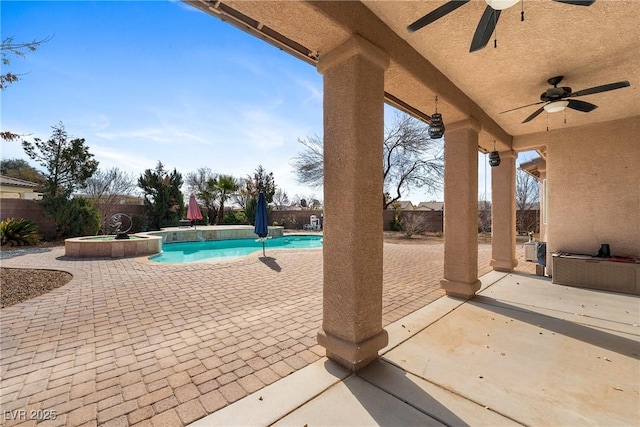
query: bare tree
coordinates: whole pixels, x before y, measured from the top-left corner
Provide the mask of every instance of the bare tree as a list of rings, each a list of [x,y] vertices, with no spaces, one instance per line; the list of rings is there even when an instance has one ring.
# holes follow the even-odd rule
[[[311,196],[313,197],[311,197],[307,199],[309,209],[316,210],[322,209],[322,203],[318,198]]]
[[[35,39],[30,42],[15,42],[13,36],[3,38],[0,48],[0,58],[4,72],[0,76],[0,90],[5,90],[11,84],[20,80],[20,74],[16,74],[10,71],[5,71],[11,62],[10,55],[17,57],[24,57],[27,52],[32,52],[36,50],[43,44],[51,40],[51,36],[39,40]],[[0,139],[9,141],[19,139],[27,135],[16,134],[10,131],[2,130],[0,133]]]
[[[11,36],[3,39],[0,45],[0,58],[4,69],[11,64],[10,54],[17,57],[24,57],[26,53],[36,51],[42,44],[51,40],[52,36],[47,37],[39,40],[35,39],[30,42],[15,42],[13,36]],[[19,81],[21,76],[8,71],[0,75],[0,90],[4,90],[11,84]]]
[[[212,172],[210,168],[206,167],[202,167],[193,172],[188,173],[185,177],[185,185],[188,193],[194,195],[205,190],[209,179],[215,178],[216,174]]]
[[[86,186],[80,193],[86,194],[93,202],[101,217],[103,234],[105,234],[109,231],[107,226],[110,216],[118,212],[115,205],[124,203],[127,197],[133,194],[137,187],[136,182],[136,177],[125,172],[116,167],[106,170],[97,170],[86,182]]]
[[[415,188],[421,188],[431,192],[440,189],[444,173],[443,151],[441,141],[430,139],[428,132],[428,125],[404,113],[398,113],[394,116],[391,126],[385,129],[385,135],[383,143],[383,161],[384,191],[382,197],[384,209],[401,198],[403,194]],[[323,185],[323,144],[319,137],[315,136],[300,141],[305,147],[302,152],[293,158],[291,163],[298,182],[317,188]]]
[[[530,210],[539,210],[539,185],[537,180],[531,175],[521,170],[517,170],[516,177],[516,210],[521,213],[517,216],[517,231],[531,231],[535,226],[536,219],[524,214],[525,211]]]
[[[392,125],[385,130],[383,168],[385,188],[390,195],[390,200],[383,196],[383,209],[387,208],[390,204],[400,199],[403,192],[408,192],[412,188],[423,188],[430,192],[440,189],[444,174],[444,161],[442,144],[429,138],[428,125],[404,113],[397,113],[394,118]]]
[[[193,172],[187,173],[185,181],[186,187],[189,194],[194,194],[199,202],[207,209],[207,215],[209,224],[215,224],[216,219],[218,216],[218,207],[219,209],[217,188],[214,184],[217,176],[209,167],[202,167]]]
[[[484,200],[480,200],[478,203],[478,231],[484,233],[491,231],[492,219],[492,211],[491,213],[492,206],[491,201]]]
[[[298,139],[298,142],[302,144],[305,148],[299,154],[292,158],[291,163],[298,182],[314,188],[321,188],[323,185],[323,142],[321,138],[316,135],[306,137],[308,139]]]
[[[273,202],[276,209],[277,210],[282,210],[289,206],[290,201],[289,200],[287,193],[283,189],[279,188],[278,188],[275,193],[273,197]]]

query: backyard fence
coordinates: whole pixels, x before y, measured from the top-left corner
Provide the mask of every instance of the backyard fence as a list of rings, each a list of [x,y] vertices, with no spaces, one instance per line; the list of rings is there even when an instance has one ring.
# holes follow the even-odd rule
[[[9,218],[27,218],[39,225],[41,232],[46,240],[50,240],[56,238],[56,230],[54,222],[45,216],[45,211],[39,203],[33,200],[17,199],[0,199],[0,221]],[[310,224],[310,216],[314,215],[323,220],[323,210],[274,210],[269,213],[269,225],[279,224],[290,230],[303,230],[305,224]],[[443,233],[443,211],[404,210],[400,212],[400,219],[414,224],[419,223],[424,231]],[[539,232],[539,210],[516,211],[516,221],[518,233],[525,233],[529,231]],[[140,231],[138,226],[144,215],[144,205],[120,204],[109,207],[110,214],[124,213],[134,218],[134,228],[132,232]],[[395,211],[386,209],[383,213],[383,231],[391,231],[391,225],[394,219]],[[368,221],[375,213],[362,217],[363,222]]]
[[[18,199],[0,199],[0,220],[11,218],[19,219],[24,218],[31,220],[39,226],[39,230],[45,240],[51,240],[56,238],[57,236],[55,223],[47,216],[45,211],[41,204],[34,200]],[[111,215],[117,213],[123,213],[133,217],[142,217],[144,214],[144,205],[120,204],[108,206],[108,211]],[[135,232],[140,230],[131,230]]]

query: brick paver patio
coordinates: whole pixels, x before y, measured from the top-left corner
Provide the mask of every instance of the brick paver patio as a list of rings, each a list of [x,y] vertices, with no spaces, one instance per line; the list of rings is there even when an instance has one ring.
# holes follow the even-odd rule
[[[75,274],[72,282],[47,294],[1,310],[1,344],[2,408],[4,425],[77,426],[182,426],[219,409],[317,360],[324,355],[324,349],[316,344],[316,335],[321,323],[322,301],[322,258],[320,250],[292,251],[271,251],[269,259],[259,259],[258,254],[231,262],[166,265],[144,262],[134,259],[66,259],[62,247],[44,252],[30,253],[3,260],[1,266],[64,269]],[[443,296],[439,283],[443,268],[443,244],[417,245],[385,244],[384,263],[383,321],[386,325]],[[479,274],[489,271],[490,245],[479,245]],[[57,418],[43,421],[29,418],[50,416],[54,410]],[[530,273],[534,264],[528,263],[522,267]],[[519,257],[523,266],[521,249],[518,245]]]

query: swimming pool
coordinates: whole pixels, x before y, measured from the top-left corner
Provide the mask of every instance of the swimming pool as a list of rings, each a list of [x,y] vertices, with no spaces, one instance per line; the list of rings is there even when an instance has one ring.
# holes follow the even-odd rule
[[[161,253],[148,258],[152,261],[162,263],[187,263],[208,260],[217,260],[243,257],[255,252],[262,250],[262,243],[253,239],[232,239],[230,240],[210,240],[195,242],[184,242],[163,244]],[[270,239],[265,242],[265,249],[285,249],[318,248],[322,247],[322,235],[289,235]]]

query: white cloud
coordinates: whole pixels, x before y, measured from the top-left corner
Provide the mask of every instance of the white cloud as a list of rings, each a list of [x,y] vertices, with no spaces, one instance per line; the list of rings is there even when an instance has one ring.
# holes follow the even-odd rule
[[[322,88],[318,88],[314,83],[309,80],[298,78],[294,80],[297,85],[306,91],[308,96],[305,100],[305,103],[322,103],[323,99],[323,95]]]
[[[90,146],[90,152],[95,155],[96,160],[99,160],[99,169],[108,169],[116,167],[129,173],[132,173],[136,176],[140,174],[146,169],[153,167],[158,160],[146,156],[138,152],[124,150],[120,150],[97,144]]]

